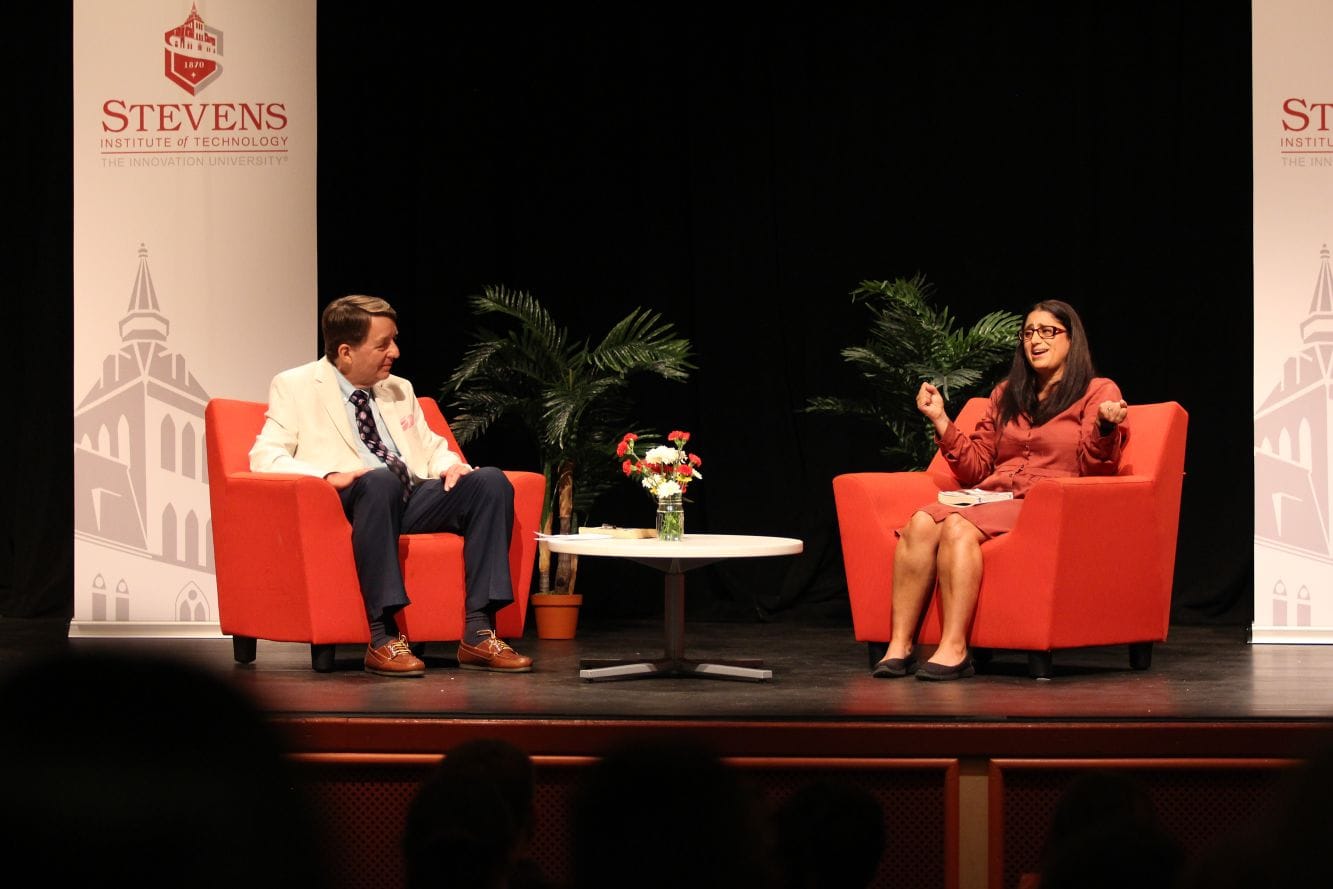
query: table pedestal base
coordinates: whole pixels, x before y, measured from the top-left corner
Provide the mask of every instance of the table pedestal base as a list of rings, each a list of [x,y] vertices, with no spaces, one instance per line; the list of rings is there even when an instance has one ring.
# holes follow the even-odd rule
[[[708,662],[664,657],[652,660],[614,659],[587,659],[580,662],[580,678],[591,681],[597,680],[681,676],[698,676],[755,681],[772,679],[772,671],[762,667],[763,661],[759,659],[745,659]]]
[[[772,671],[763,667],[763,661],[758,659],[735,659],[702,661],[684,658],[684,570],[688,567],[696,567],[699,562],[687,563],[683,560],[672,560],[665,569],[664,610],[665,656],[657,659],[585,659],[580,662],[580,678],[588,681],[676,676],[683,676],[762,681],[772,679]]]

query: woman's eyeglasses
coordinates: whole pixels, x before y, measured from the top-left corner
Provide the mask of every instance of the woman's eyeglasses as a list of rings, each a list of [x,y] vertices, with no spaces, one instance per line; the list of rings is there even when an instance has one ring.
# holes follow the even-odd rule
[[[1034,334],[1043,340],[1048,341],[1052,339],[1056,336],[1067,332],[1065,329],[1049,325],[1045,326],[1031,327],[1026,328],[1021,331],[1021,339],[1026,342],[1031,340]]]

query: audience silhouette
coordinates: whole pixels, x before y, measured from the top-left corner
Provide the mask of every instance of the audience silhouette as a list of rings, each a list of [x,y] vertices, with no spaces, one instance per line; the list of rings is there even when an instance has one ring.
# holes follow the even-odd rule
[[[1185,860],[1182,848],[1160,825],[1152,800],[1145,787],[1132,776],[1122,771],[1094,770],[1075,777],[1066,787],[1055,808],[1035,882],[1041,889],[1089,889],[1134,887],[1138,889],[1165,889],[1176,885]]]
[[[1275,797],[1266,805],[1256,808],[1251,820],[1218,839],[1192,861],[1180,885],[1186,889],[1247,889],[1254,886],[1315,886],[1328,884],[1330,869],[1324,844],[1333,834],[1333,746],[1326,742],[1305,763],[1291,771],[1280,784]]]
[[[861,889],[872,884],[885,848],[885,820],[879,801],[865,789],[849,783],[828,779],[815,779],[800,788],[779,805],[774,815],[777,856],[782,868],[782,885],[788,889]]]
[[[477,889],[502,886],[511,889],[536,889],[551,886],[529,854],[535,826],[534,801],[534,778],[531,760],[522,750],[502,740],[482,739],[462,743],[449,751],[420,787],[409,808],[403,842],[408,889],[438,889],[452,884]]]
[[[588,769],[574,805],[572,854],[575,889],[676,889],[685,885],[700,889],[777,886],[770,835],[762,799],[754,788],[706,746],[684,739],[652,739],[622,743]]]
[[[0,770],[7,797],[0,821],[8,849],[6,877],[12,885],[106,885],[222,887],[285,887],[324,883],[314,852],[314,831],[309,807],[290,770],[285,745],[248,697],[221,677],[193,665],[123,648],[116,652],[75,650],[29,659],[0,679],[0,712],[5,713],[5,729],[0,734]]]

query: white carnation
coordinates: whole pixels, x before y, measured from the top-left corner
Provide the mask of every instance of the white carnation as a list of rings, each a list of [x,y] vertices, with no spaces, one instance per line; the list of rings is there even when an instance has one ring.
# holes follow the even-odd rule
[[[666,480],[657,488],[656,493],[659,498],[677,496],[682,493],[680,485],[676,481]]]
[[[669,465],[677,463],[680,459],[680,452],[676,448],[667,446],[657,446],[652,448],[646,453],[644,458],[647,462],[652,463],[665,464]]]

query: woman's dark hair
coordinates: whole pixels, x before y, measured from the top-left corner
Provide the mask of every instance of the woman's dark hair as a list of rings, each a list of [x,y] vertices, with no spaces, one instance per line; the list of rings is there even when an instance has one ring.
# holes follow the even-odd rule
[[[1003,427],[1020,415],[1027,415],[1033,426],[1038,426],[1062,412],[1084,395],[1096,372],[1081,319],[1071,305],[1059,300],[1043,300],[1030,308],[1024,318],[1039,310],[1049,313],[1058,319],[1070,342],[1062,375],[1055,388],[1043,402],[1038,400],[1039,379],[1027,360],[1022,338],[1017,343],[1011,368],[999,400],[999,428]]]

